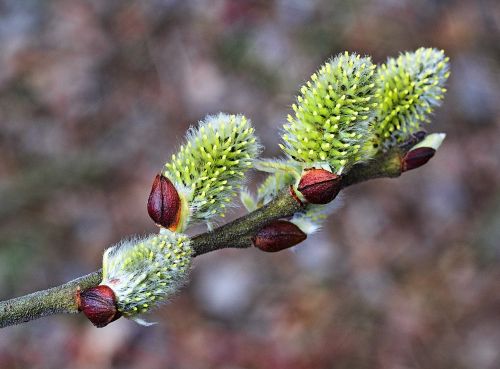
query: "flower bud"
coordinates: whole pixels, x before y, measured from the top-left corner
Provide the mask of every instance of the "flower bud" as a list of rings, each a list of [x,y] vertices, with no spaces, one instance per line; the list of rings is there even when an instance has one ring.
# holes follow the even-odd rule
[[[173,230],[182,232],[187,225],[188,221],[210,225],[218,217],[223,217],[231,204],[237,189],[243,184],[246,171],[251,168],[261,149],[253,128],[249,119],[242,115],[232,115],[220,113],[216,115],[210,116],[199,122],[198,127],[193,127],[187,132],[186,141],[165,165],[163,174],[175,184],[181,198],[182,210],[180,216],[180,224]]]
[[[403,172],[417,168],[425,164],[432,158],[443,142],[446,136],[444,133],[434,133],[429,135],[428,135],[421,141],[410,149],[410,150],[404,157],[401,163],[401,172]]]
[[[371,137],[371,128],[377,102],[375,78],[375,71],[376,67],[372,62],[370,57],[362,57],[356,54],[345,52],[326,62],[301,88],[296,103],[292,105],[293,113],[288,115],[282,138],[284,142],[280,146],[290,159],[310,166],[318,162],[327,162],[334,172],[347,172],[354,164],[368,160],[367,152],[362,148]]]
[[[326,204],[332,201],[338,194],[341,188],[341,177],[324,169],[316,169],[307,169],[299,182],[298,189],[309,203],[314,204]]]
[[[97,327],[103,327],[120,317],[121,315],[116,306],[116,302],[115,295],[111,288],[105,285],[100,285],[85,290],[77,292],[77,297],[78,309],[83,312],[92,323]]]
[[[181,201],[178,193],[175,187],[168,178],[158,173],[154,180],[147,205],[148,213],[155,223],[166,228],[174,231],[177,227],[179,222],[181,209]]]
[[[395,145],[403,143],[407,140],[408,136],[421,130],[435,108],[441,105],[446,90],[444,86],[449,76],[449,58],[445,56],[444,51],[431,48],[420,48],[413,52],[406,52],[395,58],[388,58],[387,62],[377,68],[376,81],[376,92],[378,96],[378,103],[375,109],[376,117],[374,127],[376,145],[383,150],[389,149]]]
[[[193,250],[190,239],[184,234],[163,229],[160,234],[155,234],[142,238],[135,238],[123,240],[117,244],[109,248],[104,252],[102,264],[102,285],[109,286],[114,294],[115,304],[118,310],[124,317],[135,320],[140,324],[148,325],[137,316],[151,310],[171,297],[187,282],[191,265]]]
[[[415,149],[408,152],[403,159],[402,164],[402,169],[401,167],[402,172],[406,172],[406,171],[414,169],[424,165],[433,157],[436,151],[432,148],[426,147],[420,147]]]
[[[265,252],[276,252],[293,246],[305,240],[307,236],[301,229],[291,222],[283,220],[275,220],[258,231],[256,235],[252,239],[254,246]]]

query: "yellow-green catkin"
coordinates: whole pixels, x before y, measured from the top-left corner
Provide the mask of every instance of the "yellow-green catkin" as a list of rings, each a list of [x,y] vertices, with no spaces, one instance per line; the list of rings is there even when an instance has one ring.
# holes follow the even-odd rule
[[[444,86],[449,74],[449,58],[445,56],[444,51],[431,48],[420,48],[414,52],[404,52],[397,58],[388,58],[387,62],[379,67],[376,75],[377,95],[380,101],[376,109],[373,144],[375,149],[383,150],[405,141],[412,134],[422,129],[422,123],[429,121],[429,117],[435,107],[440,105],[446,90]]]
[[[179,152],[173,155],[170,162],[166,163],[163,174],[172,181],[180,194],[188,203],[191,219],[200,222],[208,222],[215,217],[224,215],[228,207],[244,181],[247,170],[252,167],[253,162],[259,154],[260,146],[250,122],[244,115],[231,115],[220,113],[221,114],[206,117],[197,128],[192,128],[188,131],[186,143],[180,147]]]
[[[288,116],[288,122],[284,127],[285,132],[282,136],[284,143],[281,147],[288,156],[294,160],[303,163],[306,167],[319,162],[327,162],[333,171],[339,174],[347,170],[356,163],[368,159],[362,149],[370,135],[370,125],[374,115],[374,109],[376,105],[375,92],[375,67],[369,57],[364,57],[346,52],[337,56],[322,66],[301,89],[296,103],[292,106],[294,114]]]
[[[108,286],[114,291],[118,310],[126,317],[131,318],[148,311],[176,293],[187,281],[191,265],[192,254],[191,241],[186,235],[165,230],[161,234],[121,241],[120,243],[106,250],[103,257],[103,279],[101,284]]]

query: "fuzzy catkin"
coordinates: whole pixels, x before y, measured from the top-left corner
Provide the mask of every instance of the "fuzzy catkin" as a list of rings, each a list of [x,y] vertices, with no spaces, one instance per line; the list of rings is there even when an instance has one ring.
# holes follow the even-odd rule
[[[101,284],[110,287],[115,294],[118,309],[124,316],[132,318],[138,314],[145,313],[155,306],[163,302],[170,296],[176,293],[179,288],[186,283],[190,269],[193,250],[190,245],[191,241],[186,235],[165,230],[162,234],[141,238],[126,240],[106,250],[103,257],[103,279]]]
[[[373,118],[373,111],[376,104],[375,99],[375,83],[374,74],[375,68],[369,57],[346,53],[337,56],[322,66],[301,89],[301,94],[297,98],[297,103],[292,106],[295,115],[288,115],[288,122],[284,127],[285,132],[282,137],[285,143],[281,147],[288,156],[297,161],[308,165],[319,162],[327,162],[331,167],[333,171],[339,174],[347,170],[356,163],[366,159],[365,153],[361,149],[369,138],[370,124]]]
[[[260,147],[250,122],[244,115],[231,115],[220,113],[221,114],[206,117],[197,128],[191,128],[188,132],[185,144],[181,146],[178,153],[173,155],[171,161],[166,164],[163,174],[171,180],[179,192],[186,200],[189,206],[191,219],[200,222],[208,222],[216,216],[223,216],[235,194],[244,181],[245,173],[252,166],[253,160],[259,155]]]
[[[376,149],[386,149],[404,141],[412,134],[422,129],[422,123],[429,121],[429,117],[435,108],[441,104],[445,91],[444,85],[449,75],[449,58],[445,56],[444,51],[431,48],[420,48],[414,52],[404,52],[397,58],[388,58],[387,62],[379,67],[376,76],[377,94],[379,101],[376,111],[376,117],[374,127],[375,136],[373,143]]]

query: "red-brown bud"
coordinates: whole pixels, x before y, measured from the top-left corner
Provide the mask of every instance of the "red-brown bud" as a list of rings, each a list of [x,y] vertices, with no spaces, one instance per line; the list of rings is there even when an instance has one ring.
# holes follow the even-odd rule
[[[175,230],[177,227],[179,222],[181,209],[181,201],[178,193],[175,187],[168,178],[158,173],[154,180],[147,205],[148,213],[155,223],[171,230]]]
[[[434,155],[436,151],[435,149],[428,147],[420,147],[415,149],[408,152],[403,159],[401,168],[402,172],[405,172],[419,167],[427,163]]]
[[[83,291],[77,290],[77,297],[78,309],[83,312],[92,323],[97,327],[103,327],[120,317],[121,313],[117,310],[115,298],[115,294],[110,287],[104,285],[100,285]]]
[[[323,169],[316,169],[306,169],[298,185],[298,189],[309,203],[314,204],[326,204],[332,201],[338,194],[341,188],[341,178],[342,177]]]
[[[275,220],[258,231],[258,232],[252,239],[255,246],[261,250],[267,252],[276,252],[293,246],[305,240],[308,236],[294,224],[290,222],[282,220]]]

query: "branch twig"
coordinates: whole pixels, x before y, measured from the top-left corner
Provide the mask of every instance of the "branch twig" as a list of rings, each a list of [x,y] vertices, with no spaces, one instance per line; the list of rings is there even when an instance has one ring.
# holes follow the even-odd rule
[[[302,207],[290,194],[288,189],[281,192],[268,204],[246,215],[220,227],[212,231],[201,234],[192,239],[192,246],[196,256],[224,248],[244,248],[252,246],[251,237],[264,226],[276,219],[290,217]],[[2,302],[0,302],[0,328],[34,320],[45,316],[62,313],[74,314],[79,312],[75,294],[79,288],[83,290],[97,285],[101,282],[102,276],[100,270],[59,286]],[[370,179],[386,177],[398,177],[401,173],[401,158],[405,152],[398,148],[377,157],[366,164],[359,164],[353,167],[342,179],[342,188]]]

